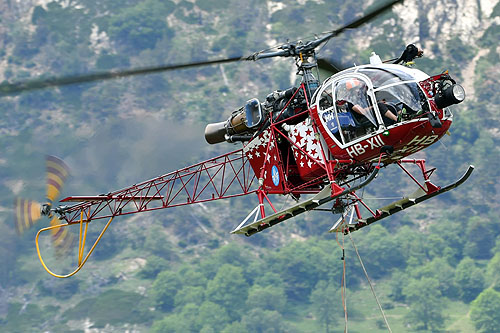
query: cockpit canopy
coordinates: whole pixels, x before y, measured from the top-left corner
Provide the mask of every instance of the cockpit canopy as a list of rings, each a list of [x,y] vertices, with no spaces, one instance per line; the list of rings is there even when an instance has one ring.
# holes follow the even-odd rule
[[[426,74],[418,70],[395,65],[388,64],[375,66],[371,65],[356,67],[341,72],[326,80],[318,90],[313,98],[313,102],[316,106],[323,125],[339,143],[344,144],[355,140],[378,130],[395,125],[402,119],[417,115],[429,110],[429,105],[424,93],[418,83],[428,78]]]

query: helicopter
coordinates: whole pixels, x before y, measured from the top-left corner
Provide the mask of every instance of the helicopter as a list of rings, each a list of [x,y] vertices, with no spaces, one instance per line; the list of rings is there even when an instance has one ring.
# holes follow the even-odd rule
[[[465,90],[446,72],[431,76],[409,65],[424,53],[412,44],[408,45],[400,57],[384,62],[373,52],[368,64],[342,69],[317,56],[317,48],[347,29],[353,29],[369,21],[402,1],[394,0],[345,26],[310,41],[287,42],[275,51],[261,51],[248,56],[200,62],[94,74],[83,76],[37,80],[0,86],[0,94],[4,95],[29,90],[193,67],[279,57],[295,59],[296,72],[301,78],[300,85],[268,94],[263,101],[253,97],[223,121],[206,125],[205,138],[209,144],[241,144],[239,149],[116,191],[98,195],[69,196],[61,200],[62,205],[54,205],[67,175],[65,163],[54,157],[47,157],[47,202],[43,204],[18,198],[15,204],[17,230],[21,232],[32,225],[44,215],[52,218],[51,225],[38,231],[35,239],[39,260],[50,275],[62,278],[72,276],[82,268],[115,217],[250,195],[257,195],[257,205],[230,233],[251,236],[306,212],[326,210],[341,215],[328,231],[347,234],[455,188],[467,180],[475,168],[471,165],[455,183],[440,187],[429,180],[436,169],[427,169],[425,159],[413,159],[408,157],[438,142],[448,131],[454,119],[449,107],[465,100]],[[398,165],[417,186],[417,191],[379,209],[370,207],[357,192],[367,186],[378,176],[380,169],[391,165]],[[46,231],[51,231],[56,248],[66,250],[74,240],[72,234],[62,232],[66,227],[79,224],[78,267],[71,273],[64,275],[53,273],[46,265],[40,252],[39,235]],[[96,241],[84,257],[85,241],[89,224],[98,221],[107,221]],[[271,199],[272,195],[292,197],[296,203],[279,211]],[[330,73],[322,82],[318,79],[320,69]],[[412,175],[409,165],[416,166],[420,176]]]

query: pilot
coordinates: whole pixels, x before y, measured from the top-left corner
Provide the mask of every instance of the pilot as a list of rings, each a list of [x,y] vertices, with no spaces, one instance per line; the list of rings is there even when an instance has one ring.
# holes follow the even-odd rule
[[[369,119],[373,124],[373,116],[371,116],[371,112],[372,106],[362,106],[361,104],[367,105],[367,97],[366,93],[368,88],[365,83],[355,78],[349,79],[346,83],[346,89],[350,94],[349,102],[347,100],[347,106],[350,111],[363,116]],[[384,123],[386,123],[385,119],[387,119],[390,124],[396,123],[398,119],[396,115],[389,109],[384,100],[377,102],[379,109],[384,118]],[[359,120],[359,116],[355,118]]]
[[[383,121],[386,126],[392,125],[398,122],[398,114],[401,113],[397,111],[393,105],[387,103],[385,99],[377,100],[377,104],[381,114],[383,115]]]

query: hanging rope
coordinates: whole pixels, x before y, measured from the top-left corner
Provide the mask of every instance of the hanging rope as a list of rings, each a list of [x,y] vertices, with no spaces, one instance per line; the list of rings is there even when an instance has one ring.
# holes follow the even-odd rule
[[[351,240],[353,246],[358,257],[360,263],[370,287],[373,294],[380,310],[382,314],[384,320],[389,332],[392,333],[392,331],[390,327],[382,307],[379,301],[372,284],[364,265],[358,251],[350,232],[347,229],[347,232]]]
[[[344,313],[345,325],[344,332],[347,333],[348,331],[348,316],[347,312],[346,291],[346,265],[344,243],[344,231],[343,229],[341,233],[342,235],[342,244],[340,243],[338,239],[338,234],[340,233],[336,233],[336,240],[339,246],[342,250],[342,255],[341,259],[343,262],[343,271],[341,281],[341,292],[342,304],[344,309]]]

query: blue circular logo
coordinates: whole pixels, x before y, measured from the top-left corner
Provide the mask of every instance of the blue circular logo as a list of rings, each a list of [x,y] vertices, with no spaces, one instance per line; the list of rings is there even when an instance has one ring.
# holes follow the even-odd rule
[[[272,180],[275,186],[278,186],[279,184],[280,178],[278,168],[274,165],[272,168]]]

